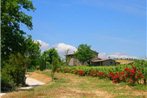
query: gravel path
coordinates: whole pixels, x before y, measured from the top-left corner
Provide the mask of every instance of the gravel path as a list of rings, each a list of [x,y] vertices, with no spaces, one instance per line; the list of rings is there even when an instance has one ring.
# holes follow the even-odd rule
[[[46,84],[35,79],[28,77],[26,79],[26,84],[29,86],[36,86],[43,85]]]
[[[26,77],[26,85],[27,83],[28,87],[22,87],[18,89],[24,90],[31,89],[36,86],[44,85],[46,83],[44,83],[33,78],[30,78],[27,74]],[[7,93],[0,93],[0,97],[6,94]]]

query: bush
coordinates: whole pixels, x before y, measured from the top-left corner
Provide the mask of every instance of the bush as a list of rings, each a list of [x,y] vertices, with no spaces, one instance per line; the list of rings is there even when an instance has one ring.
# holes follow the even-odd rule
[[[140,64],[139,62],[139,68],[138,65],[134,64],[135,65],[127,65],[111,66],[100,66],[96,67],[82,66],[64,66],[59,68],[61,69],[58,69],[58,73],[60,71],[66,73],[71,73],[76,74],[80,76],[89,76],[103,78],[108,78],[113,81],[113,83],[127,82],[128,83],[132,85],[137,84],[135,83],[142,84],[142,82],[140,81],[144,80],[144,84],[146,83],[147,71],[146,67],[142,67],[140,69],[140,66],[142,66],[141,62]],[[145,64],[144,62],[144,66],[146,66]]]
[[[21,67],[17,65],[13,66],[15,65],[6,64],[2,70],[1,75],[2,73],[2,77],[1,80],[2,78],[1,82],[2,88],[1,86],[2,91],[10,91],[15,89],[15,87],[25,85],[25,72],[24,68],[21,68]]]
[[[2,69],[1,76],[2,74],[1,79],[1,87],[2,85],[1,90],[4,91],[9,91],[14,90],[15,86],[15,85],[14,81],[12,77],[9,73],[9,66],[7,65]]]
[[[82,76],[86,75],[85,74],[84,70],[78,70],[77,73],[78,75]]]
[[[1,72],[1,76],[2,74],[1,78],[1,82],[2,88],[1,86],[2,91],[9,91],[13,90],[17,87],[20,86],[25,85],[25,78],[26,80],[25,75],[25,73],[26,69],[24,65],[25,65],[25,58],[22,58],[24,57],[20,54],[18,54],[14,55],[14,54],[10,56],[8,61],[4,63],[3,63],[2,67],[3,65]]]
[[[147,61],[143,60],[136,60],[134,64],[135,64],[136,67],[140,70],[144,77],[144,83],[146,86],[147,82]]]

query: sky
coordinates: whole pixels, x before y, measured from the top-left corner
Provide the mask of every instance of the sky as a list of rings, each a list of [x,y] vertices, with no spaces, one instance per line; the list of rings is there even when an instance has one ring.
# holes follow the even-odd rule
[[[147,46],[146,37],[147,37],[146,32],[146,0],[33,0],[33,3],[36,9],[34,12],[27,12],[27,14],[32,16],[33,30],[30,31],[25,27],[22,28],[28,33],[26,34],[31,34],[33,39],[38,41],[42,45],[41,50],[45,50],[49,48],[54,47],[58,50],[59,53],[63,55],[67,49],[75,52],[79,44],[86,44],[90,45],[92,49],[97,51],[101,57],[106,57],[110,56],[119,57],[144,57],[147,55],[146,50],[146,44]]]

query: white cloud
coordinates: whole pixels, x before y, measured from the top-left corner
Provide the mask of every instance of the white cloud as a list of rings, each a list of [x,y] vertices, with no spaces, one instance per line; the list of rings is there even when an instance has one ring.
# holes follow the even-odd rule
[[[49,48],[49,44],[48,43],[41,40],[35,40],[35,41],[40,43],[41,47],[40,45],[41,51],[44,51],[50,48],[54,48],[56,49],[61,57],[64,58],[67,51],[68,51],[68,54],[71,54],[75,52],[76,51],[77,51],[76,47],[73,46],[68,44],[63,43],[59,43],[54,45],[51,45]]]
[[[48,49],[49,49],[49,44],[41,40],[35,40],[40,43],[41,46],[40,47],[42,51],[44,51]]]
[[[103,53],[99,53],[99,57],[103,59],[110,58],[108,57],[113,58],[132,58],[137,59],[139,57],[134,56],[130,56],[130,55],[118,52],[110,54]]]
[[[104,59],[108,58],[108,55],[106,53],[102,52],[103,53],[99,53],[98,57]]]
[[[64,56],[68,50],[68,54],[75,53],[73,52],[77,51],[77,48],[71,45],[63,43],[58,43],[59,44],[55,45],[54,49],[55,48],[58,52],[61,57],[65,57]]]
[[[138,57],[127,55],[128,54],[118,53],[114,53],[110,55],[108,55],[112,58],[136,58]]]

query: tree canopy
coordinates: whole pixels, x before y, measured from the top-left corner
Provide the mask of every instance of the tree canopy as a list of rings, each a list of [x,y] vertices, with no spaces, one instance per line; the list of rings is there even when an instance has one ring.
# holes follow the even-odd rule
[[[24,25],[28,27],[28,29],[32,30],[32,17],[28,15],[23,12],[25,10],[30,11],[35,9],[31,1],[29,0],[1,0],[1,6],[2,4],[1,11],[2,11],[1,16],[1,42],[2,46],[1,47],[1,51],[2,61],[4,61],[8,58],[11,53],[15,53],[19,52],[19,53],[23,54],[26,48],[24,48],[25,40],[25,32],[22,30],[20,25]]]
[[[52,48],[50,49],[49,49],[43,52],[42,57],[42,59],[46,62],[44,63],[48,64],[46,63],[53,64],[55,58],[56,59],[59,61],[60,61],[60,58],[56,49]]]
[[[96,52],[92,50],[90,46],[86,44],[80,44],[78,47],[77,51],[75,53],[75,57],[84,64],[84,63],[88,63],[89,64],[91,59],[95,57],[97,54]]]
[[[33,64],[34,60],[36,60],[37,57],[40,52],[39,48],[39,44],[35,43],[30,36],[27,36],[24,30],[21,29],[21,25],[26,26],[30,31],[32,28],[32,17],[26,14],[25,11],[34,11],[35,9],[33,5],[31,0],[1,0],[1,41],[1,45],[2,69],[2,79],[1,77],[2,90],[11,90],[17,86],[26,84],[25,83],[25,78],[26,66],[25,66],[28,62],[28,61]]]
[[[54,48],[50,48],[52,49],[49,49],[43,52],[45,53],[42,54],[42,58],[41,56],[43,62],[42,63],[41,67],[40,65],[41,68],[39,69],[43,69],[42,70],[47,68],[48,66],[51,70],[51,75],[53,80],[54,78],[54,74],[59,66],[59,64],[61,64],[60,56],[59,55],[56,49]]]
[[[40,58],[41,54],[40,46],[39,42],[32,40],[32,38],[33,37],[29,36],[25,39],[25,46],[26,44],[25,48],[26,47],[24,55],[25,55],[25,56],[29,61],[27,67],[28,69],[33,68],[37,68],[35,67],[39,66],[40,62]]]

